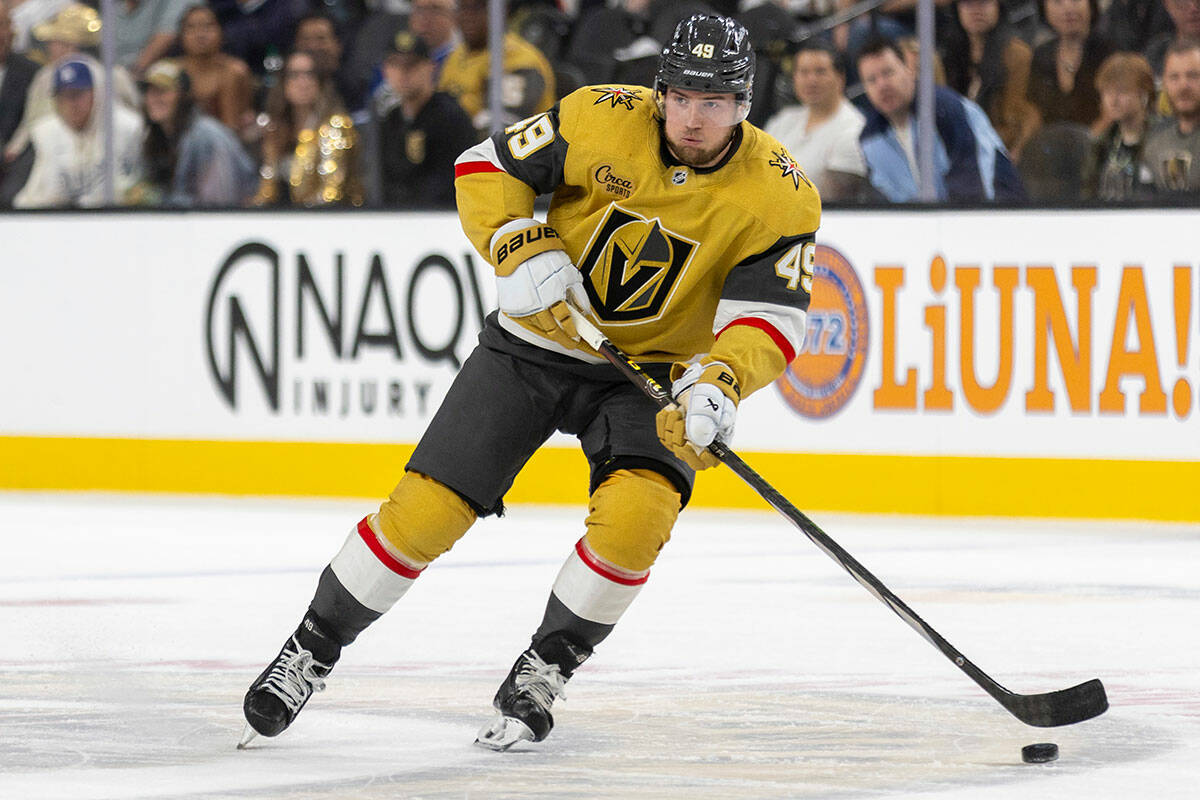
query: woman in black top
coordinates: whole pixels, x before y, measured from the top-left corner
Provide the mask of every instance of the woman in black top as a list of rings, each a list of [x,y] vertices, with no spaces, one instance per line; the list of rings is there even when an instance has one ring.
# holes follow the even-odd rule
[[[1044,124],[1063,122],[1077,123],[1091,128],[1100,118],[1100,98],[1094,84],[1099,67],[1112,51],[1112,47],[1107,40],[1094,31],[1099,14],[1096,0],[1041,0],[1042,18],[1056,34],[1052,39],[1035,48],[1027,97],[1039,111]]]
[[[1020,150],[1039,125],[1036,110],[1032,109],[1027,98],[1032,58],[1032,51],[1009,26],[1006,11],[1000,0],[954,0],[949,23],[943,27],[941,54],[948,86],[981,106],[1014,159],[1019,158]]]

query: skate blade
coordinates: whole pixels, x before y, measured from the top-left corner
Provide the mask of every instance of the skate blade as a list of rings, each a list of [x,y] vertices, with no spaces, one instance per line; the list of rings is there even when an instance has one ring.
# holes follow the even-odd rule
[[[514,745],[522,741],[534,742],[535,738],[530,728],[523,722],[515,718],[498,715],[493,721],[485,725],[479,732],[475,741],[475,745],[487,749],[500,752],[506,751]]]
[[[257,732],[247,723],[237,746],[237,750],[244,750],[250,742],[258,736]]]

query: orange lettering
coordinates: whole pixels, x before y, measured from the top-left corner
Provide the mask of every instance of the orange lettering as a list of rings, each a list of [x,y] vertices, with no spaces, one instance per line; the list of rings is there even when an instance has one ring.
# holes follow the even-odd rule
[[[923,405],[926,410],[951,410],[953,406],[953,395],[946,383],[946,309],[944,305],[926,305],[924,316],[925,325],[931,332],[932,379],[923,396]],[[946,267],[944,259],[940,256],[936,256],[931,263],[930,272],[930,285],[935,294],[940,294],[944,291],[946,283]]]
[[[1055,407],[1055,396],[1048,383],[1049,361],[1048,352],[1049,338],[1053,336],[1071,411],[1075,413],[1089,413],[1091,409],[1091,365],[1092,293],[1097,283],[1097,269],[1093,266],[1072,267],[1071,278],[1077,300],[1078,339],[1073,341],[1054,270],[1051,266],[1032,266],[1027,269],[1026,280],[1034,295],[1034,385],[1025,395],[1026,410],[1052,412]]]
[[[878,409],[916,409],[916,369],[910,367],[906,372],[904,380],[900,382],[895,381],[897,344],[896,337],[896,296],[898,289],[904,285],[904,267],[876,267],[875,272],[875,283],[882,291],[882,331],[881,384],[873,393],[874,407]]]
[[[1144,382],[1144,388],[1139,399],[1139,412],[1145,414],[1166,414],[1167,400],[1161,383],[1142,266],[1127,266],[1123,270],[1105,385],[1099,397],[1099,410],[1103,413],[1123,413],[1125,409],[1125,396],[1120,387],[1121,379],[1128,376],[1140,376]],[[1138,350],[1128,350],[1127,344],[1131,315],[1138,340]]]
[[[976,267],[957,267],[955,271],[955,284],[960,294],[960,371],[964,395],[967,402],[977,412],[986,414],[996,412],[1004,402],[1011,386],[1013,366],[1013,301],[1019,273],[1018,267],[996,267],[993,271],[993,284],[1000,294],[999,337],[999,363],[996,381],[989,387],[983,387],[977,381],[974,350],[975,344],[974,295],[980,281],[981,270]]]

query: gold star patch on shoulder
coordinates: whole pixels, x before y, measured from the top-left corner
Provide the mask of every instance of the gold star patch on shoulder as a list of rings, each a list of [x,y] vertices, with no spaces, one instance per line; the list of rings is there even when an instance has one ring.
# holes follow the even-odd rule
[[[619,104],[629,110],[634,110],[633,102],[642,100],[641,90],[622,87],[597,87],[590,90],[600,95],[593,104],[598,105],[606,101],[611,103],[611,108],[616,108]]]
[[[773,159],[767,163],[782,170],[782,177],[791,177],[794,183],[794,187],[798,190],[801,181],[810,186],[811,184],[804,172],[791,156],[782,148],[778,151],[772,151]]]

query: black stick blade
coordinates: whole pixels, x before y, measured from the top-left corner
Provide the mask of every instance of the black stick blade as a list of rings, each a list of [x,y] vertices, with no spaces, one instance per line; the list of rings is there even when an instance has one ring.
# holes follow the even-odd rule
[[[1037,727],[1057,727],[1073,724],[1096,717],[1108,709],[1108,703],[1105,690],[1100,680],[1094,679],[1066,689],[1048,693],[1033,695],[1010,694],[1001,701],[1012,714],[1026,724]]]

